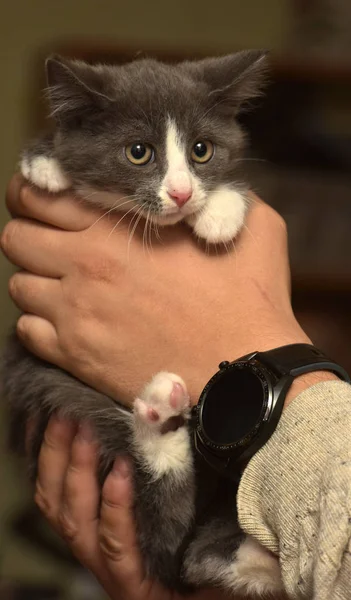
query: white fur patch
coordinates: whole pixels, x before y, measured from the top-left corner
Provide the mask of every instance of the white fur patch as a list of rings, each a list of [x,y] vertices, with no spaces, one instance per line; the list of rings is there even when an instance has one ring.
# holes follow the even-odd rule
[[[163,213],[158,217],[153,218],[161,224],[168,224],[175,223],[188,215],[200,210],[203,206],[206,200],[206,195],[203,189],[201,182],[189,169],[187,154],[187,150],[183,145],[175,123],[170,117],[167,124],[166,141],[166,149],[167,171],[160,188],[158,195],[162,202]],[[191,192],[191,198],[180,209],[176,204],[169,194],[176,191],[185,192]]]
[[[162,435],[151,435],[145,432],[146,427],[139,424],[135,427],[135,442],[138,450],[144,458],[144,465],[154,477],[154,479],[158,479],[167,474],[172,475],[178,480],[187,477],[193,464],[188,430],[184,427],[180,427],[177,431],[172,431]]]
[[[191,583],[204,585],[204,582],[211,583],[215,585],[219,585],[225,589],[237,593],[261,596],[267,594],[272,594],[283,591],[283,587],[278,559],[266,550],[257,542],[252,537],[248,536],[239,547],[231,563],[225,563],[219,556],[209,556],[200,561],[196,564],[190,564],[186,574]]]
[[[69,178],[64,173],[56,159],[43,156],[38,156],[29,160],[26,158],[22,159],[20,167],[24,177],[40,188],[55,193],[68,189],[71,185]]]
[[[201,238],[211,243],[221,243],[228,242],[234,239],[243,226],[248,203],[244,196],[239,192],[226,186],[220,186],[209,195],[203,208],[200,212],[192,215],[185,220],[193,227],[195,233]]]
[[[165,178],[165,183],[167,186],[169,192],[175,191],[175,190],[192,192],[192,175],[189,169],[187,161],[186,150],[181,143],[179,134],[175,123],[170,119],[167,126],[166,143],[166,159],[168,167]]]
[[[228,582],[232,581],[233,573],[235,578],[244,589],[249,593],[261,594],[278,592],[283,590],[283,587],[278,559],[268,551],[252,537],[247,536],[237,551],[235,564],[231,570],[229,569],[227,574]]]

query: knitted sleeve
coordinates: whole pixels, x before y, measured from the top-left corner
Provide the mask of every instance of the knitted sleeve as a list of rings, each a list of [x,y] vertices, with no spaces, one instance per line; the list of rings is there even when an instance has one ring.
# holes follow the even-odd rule
[[[238,514],[241,527],[269,549],[279,555],[284,584],[289,597],[325,600],[351,600],[351,385],[337,381],[324,381],[302,392],[286,409],[274,434],[264,447],[253,457],[244,472],[238,491]]]

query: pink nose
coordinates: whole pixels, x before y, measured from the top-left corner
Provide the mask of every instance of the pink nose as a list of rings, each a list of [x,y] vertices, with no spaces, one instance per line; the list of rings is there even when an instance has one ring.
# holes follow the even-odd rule
[[[186,202],[188,202],[191,197],[192,193],[193,192],[188,190],[184,191],[180,191],[174,190],[172,192],[168,192],[171,199],[176,203],[178,207],[182,207]]]

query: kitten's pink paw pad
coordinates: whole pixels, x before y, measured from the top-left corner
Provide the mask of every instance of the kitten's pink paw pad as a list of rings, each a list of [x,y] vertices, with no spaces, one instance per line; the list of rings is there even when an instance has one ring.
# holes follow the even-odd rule
[[[156,423],[161,418],[157,411],[141,399],[137,398],[134,403],[134,410],[137,415],[146,423]]]
[[[189,397],[184,388],[179,382],[173,382],[173,388],[170,395],[170,404],[173,409],[180,412],[189,407]]]
[[[159,421],[160,417],[160,416],[156,410],[151,407],[149,407],[147,411],[148,420],[152,422],[156,422]]]

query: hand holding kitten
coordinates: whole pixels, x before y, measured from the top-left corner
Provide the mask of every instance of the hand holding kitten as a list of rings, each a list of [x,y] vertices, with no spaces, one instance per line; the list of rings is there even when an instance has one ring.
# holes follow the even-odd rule
[[[53,362],[94,387],[129,404],[154,373],[165,369],[180,374],[187,383],[192,403],[196,402],[203,385],[215,371],[219,358],[232,360],[254,349],[265,350],[284,344],[309,341],[298,325],[291,308],[286,233],[282,220],[272,209],[256,198],[248,215],[247,224],[230,252],[206,254],[181,225],[162,230],[162,244],[154,240],[151,252],[145,250],[142,231],[137,230],[129,245],[130,232],[125,218],[113,235],[109,235],[119,216],[99,220],[101,212],[81,206],[68,195],[53,198],[31,189],[20,176],[15,176],[8,189],[7,204],[12,215],[19,217],[6,225],[2,238],[2,248],[12,262],[25,271],[14,274],[9,284],[11,296],[25,314],[19,319],[18,332],[24,344],[43,359]]]
[[[40,455],[36,497],[36,502],[59,535],[64,538],[79,561],[94,574],[112,600],[181,600],[184,596],[167,590],[157,582],[146,578],[136,538],[133,510],[133,495],[131,478],[127,463],[116,461],[114,469],[104,485],[101,513],[98,519],[99,488],[95,474],[97,455],[96,442],[91,437],[91,432],[85,425],[77,432],[70,422],[53,418],[49,423]],[[202,590],[185,597],[194,600],[224,600],[229,596],[218,590]]]

